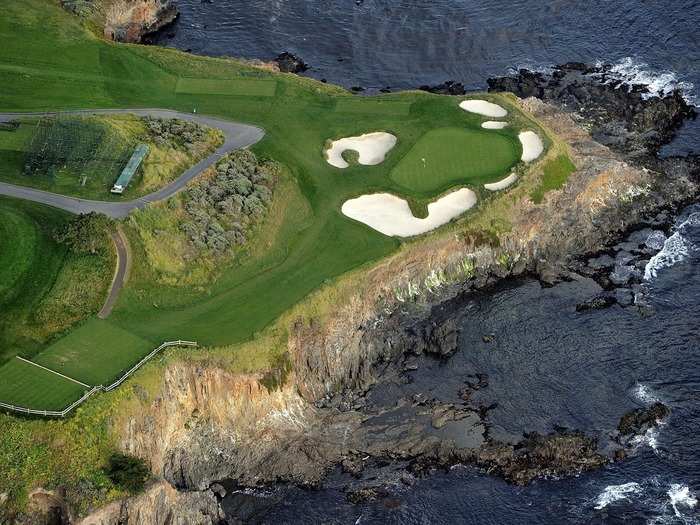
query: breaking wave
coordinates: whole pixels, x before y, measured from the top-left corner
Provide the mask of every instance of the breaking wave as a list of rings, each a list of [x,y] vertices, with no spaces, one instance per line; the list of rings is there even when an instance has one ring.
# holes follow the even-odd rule
[[[623,484],[607,486],[597,498],[596,501],[595,509],[600,510],[612,503],[621,500],[629,500],[631,495],[638,494],[643,490],[640,484],[636,482],[631,482]]]
[[[645,62],[630,57],[626,57],[613,64],[607,75],[611,76],[630,86],[635,85],[644,85],[648,87],[650,93],[643,95],[643,98],[650,98],[654,96],[662,97],[671,93],[678,88],[688,103],[693,105],[697,105],[697,101],[694,94],[694,85],[690,82],[680,80],[675,72],[669,71],[655,71]],[[596,65],[601,66],[600,62]]]
[[[644,280],[648,281],[656,277],[659,270],[670,267],[688,258],[690,251],[696,249],[686,237],[687,229],[700,225],[700,212],[696,212],[691,214],[677,227],[677,231],[666,240],[661,251],[651,258],[645,267]]]

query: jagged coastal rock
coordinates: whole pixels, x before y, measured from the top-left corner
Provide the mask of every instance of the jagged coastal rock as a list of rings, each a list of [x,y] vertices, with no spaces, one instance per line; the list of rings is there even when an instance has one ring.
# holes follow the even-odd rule
[[[309,67],[300,57],[288,52],[283,52],[272,61],[277,64],[280,72],[289,73],[294,73],[296,74],[301,73],[309,69]]]
[[[145,37],[156,32],[174,22],[178,16],[179,12],[173,0],[149,0],[134,2],[127,2],[123,0],[117,0],[107,11],[104,29],[104,36],[108,39],[119,42],[134,43],[141,43]]]

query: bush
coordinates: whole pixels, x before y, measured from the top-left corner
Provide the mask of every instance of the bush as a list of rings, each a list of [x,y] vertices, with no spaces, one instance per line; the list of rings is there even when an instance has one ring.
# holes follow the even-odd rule
[[[128,491],[133,494],[141,491],[150,477],[150,471],[148,467],[142,459],[132,456],[120,453],[113,453],[110,457],[107,465],[105,469],[105,473],[114,484]]]
[[[277,165],[270,162],[260,162],[252,152],[245,150],[234,152],[218,163],[214,176],[205,179],[187,190],[184,196],[184,206],[188,219],[181,224],[181,229],[187,236],[190,243],[197,249],[210,251],[216,255],[221,255],[235,246],[244,244],[247,238],[246,233],[251,227],[263,218],[271,201],[276,175]]]
[[[112,220],[105,215],[92,212],[91,213],[82,215],[77,215],[62,228],[54,232],[54,238],[58,243],[67,245],[71,251],[77,254],[94,254],[104,253],[108,250],[109,242],[108,236],[110,228],[112,227]]]
[[[179,119],[167,119],[144,117],[143,120],[150,138],[159,146],[168,146],[174,149],[180,149],[189,150],[193,148],[196,143],[205,141],[207,138],[207,128],[196,123]]]

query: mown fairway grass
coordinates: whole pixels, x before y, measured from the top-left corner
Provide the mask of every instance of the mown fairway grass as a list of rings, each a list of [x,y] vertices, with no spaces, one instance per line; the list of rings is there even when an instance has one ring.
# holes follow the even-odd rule
[[[192,56],[169,49],[106,43],[87,33],[77,20],[46,0],[6,0],[0,20],[0,73],[3,79],[0,101],[0,111],[33,111],[63,109],[124,107],[160,107],[213,115],[263,126],[268,134],[253,150],[260,156],[273,158],[288,167],[310,212],[308,220],[296,221],[294,206],[287,211],[290,227],[274,238],[267,249],[229,267],[206,289],[157,283],[141,257],[135,257],[131,281],[123,291],[108,323],[155,344],[167,339],[191,339],[205,345],[222,345],[249,339],[316,287],[351,269],[386,256],[400,246],[398,240],[384,236],[341,215],[339,208],[346,199],[371,191],[389,191],[421,202],[435,197],[454,182],[476,187],[503,177],[519,154],[515,127],[488,133],[480,129],[481,118],[458,109],[459,99],[412,92],[368,98],[355,97],[341,89],[291,75],[277,75],[228,60]],[[383,164],[371,167],[353,166],[345,170],[332,169],[322,157],[326,140],[382,130],[394,133],[400,141]],[[60,343],[66,354],[75,350],[111,355],[112,342],[106,340],[98,326],[106,322],[96,320],[84,325],[91,328],[69,333]],[[427,155],[431,144],[441,147],[446,159],[436,161],[435,179],[429,182],[416,166],[421,150]],[[103,358],[94,379],[118,372],[124,365]],[[494,98],[513,114],[518,112],[505,98]],[[436,140],[429,132],[436,129],[452,131]],[[446,157],[459,154],[459,162]]]
[[[61,410],[80,397],[86,389],[78,384],[16,358],[13,358],[2,367],[2,381],[0,381],[0,398],[3,402],[27,408],[41,410]]]
[[[50,346],[34,359],[34,362],[92,386],[101,385],[106,386],[129,369],[145,355],[159,345],[138,337],[127,331],[106,321],[91,319],[72,332],[70,337],[61,339]],[[99,338],[100,344],[95,346],[95,338]]]
[[[66,257],[66,249],[54,242],[51,235],[54,227],[58,227],[70,217],[68,213],[31,203],[0,197],[0,365],[20,352],[32,353],[41,347],[40,341],[23,335],[22,326],[29,324],[33,313],[37,305],[53,286]]]

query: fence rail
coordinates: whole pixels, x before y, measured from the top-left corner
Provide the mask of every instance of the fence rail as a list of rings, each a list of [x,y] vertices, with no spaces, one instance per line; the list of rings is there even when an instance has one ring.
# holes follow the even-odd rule
[[[199,343],[192,341],[188,341],[178,340],[176,341],[168,341],[163,343],[152,351],[124,374],[116,381],[107,387],[100,385],[94,386],[79,399],[60,411],[30,409],[28,408],[0,402],[0,408],[19,413],[49,417],[65,417],[74,409],[96,393],[101,391],[108,392],[118,387],[137,370],[156,355],[159,352],[165,348],[175,346],[181,346],[196,347]]]

